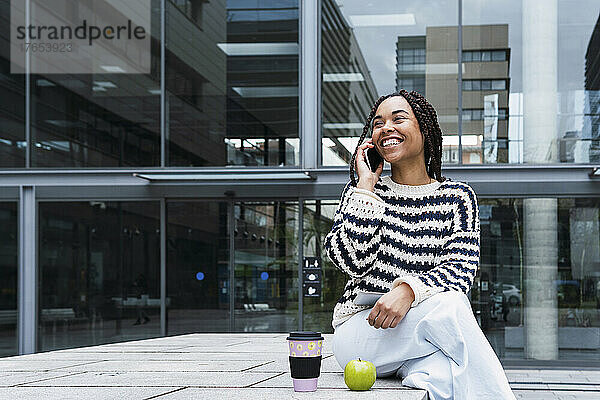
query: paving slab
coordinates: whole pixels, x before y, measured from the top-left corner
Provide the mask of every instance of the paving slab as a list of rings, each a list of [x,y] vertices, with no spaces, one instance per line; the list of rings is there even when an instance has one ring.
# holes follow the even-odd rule
[[[43,384],[49,380],[57,378],[66,377],[72,375],[81,374],[79,373],[59,372],[51,371],[49,372],[13,372],[5,374],[1,377],[0,382],[0,387],[9,387],[18,385],[22,385],[30,383],[34,383]]]
[[[558,390],[587,391],[593,391],[597,393],[600,399],[600,385],[588,384],[568,384],[548,383],[549,389],[554,390]]]
[[[535,390],[532,391],[528,390],[514,390],[515,397],[520,400],[520,399],[535,400],[596,400],[600,397],[598,392],[590,392],[568,391],[561,391],[559,392]]]
[[[182,350],[190,346],[166,346],[162,345],[148,346],[136,345],[138,346],[108,346],[88,347],[79,349],[67,350],[63,350],[64,352],[77,354],[89,352],[98,353],[111,353],[134,352],[142,353],[153,352],[169,353],[170,352],[189,352]]]
[[[321,400],[344,399],[377,400],[427,400],[427,394],[423,391],[404,390],[400,392],[397,390],[374,389],[364,392],[354,392],[347,389],[324,389],[320,388],[315,392],[301,393],[286,389],[255,389],[257,388],[244,389],[243,391],[230,389],[208,389],[186,388],[157,398],[161,400],[208,399],[262,400],[282,399],[305,400]]]
[[[513,393],[517,399],[538,400],[554,400],[558,399],[554,393],[550,391],[538,390],[517,390],[513,389]]]
[[[151,398],[169,393],[180,388],[169,388],[165,387],[157,388],[152,387],[134,388],[116,388],[112,387],[106,388],[100,388],[72,387],[68,388],[60,387],[12,387],[10,388],[0,388],[0,400],[30,399],[41,400],[54,400],[58,399],[65,400],[79,400],[83,399],[90,400],[96,399],[109,400],[141,400]]]
[[[239,361],[274,360],[273,355],[264,353],[228,353],[214,352],[192,353],[180,353],[170,352],[166,353],[154,352],[140,352],[128,351],[130,352],[92,353],[94,352],[76,353],[40,353],[29,355],[19,356],[25,359],[42,361],[55,360],[82,361],[134,360],[133,361],[157,360],[162,361],[194,361],[200,359],[208,361],[217,361],[221,360],[228,361]]]
[[[134,361],[110,360],[90,363],[73,366],[64,366],[61,370],[76,372],[240,372],[244,371],[257,372],[268,372],[277,373],[281,372],[273,369],[269,371],[256,370],[256,368],[273,362],[268,360],[258,361],[185,361],[180,360],[165,362],[166,361],[149,360],[141,362]]]
[[[35,360],[10,360],[0,359],[0,370],[4,375],[8,372],[41,372],[67,368],[79,368],[84,371],[89,364],[97,363],[99,361],[93,360],[86,361],[76,360],[71,360],[57,361],[51,360],[41,363]]]
[[[329,389],[347,389],[342,372],[337,372],[333,373],[322,373],[319,378],[318,383],[318,388]],[[252,387],[260,387],[264,388],[269,387],[274,388],[279,387],[293,389],[293,383],[290,372],[287,372],[253,385]],[[404,389],[417,390],[402,385],[400,379],[392,378],[378,378],[372,388],[381,389]]]
[[[559,392],[553,392],[558,400],[597,400],[600,396],[599,392],[590,392],[568,391],[563,391]]]
[[[123,387],[184,387],[188,386],[203,387],[224,387],[241,388],[262,382],[278,375],[271,373],[246,373],[202,372],[131,372],[119,371],[117,372],[92,372],[80,373],[46,380],[40,385],[36,383],[27,384],[23,386],[39,386],[89,387],[100,386]]]
[[[352,399],[356,398],[385,400],[389,398],[423,400],[427,398],[426,391],[402,386],[400,378],[378,379],[372,389],[366,392],[353,392],[348,390],[343,380],[343,372],[331,352],[331,335],[325,335],[321,373],[317,392],[297,393],[293,391],[289,367],[286,334],[244,334],[191,334],[59,350],[0,359],[0,399],[112,399],[182,399],[195,398],[256,400],[265,399]],[[600,369],[572,370],[515,368],[505,370],[517,399],[600,399]]]

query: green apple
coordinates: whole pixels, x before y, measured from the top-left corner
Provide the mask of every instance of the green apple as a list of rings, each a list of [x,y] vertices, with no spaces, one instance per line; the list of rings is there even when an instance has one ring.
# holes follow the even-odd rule
[[[352,360],[347,363],[344,369],[344,380],[349,389],[359,391],[370,390],[376,379],[376,369],[373,363],[369,361],[361,360],[360,358],[357,360]]]

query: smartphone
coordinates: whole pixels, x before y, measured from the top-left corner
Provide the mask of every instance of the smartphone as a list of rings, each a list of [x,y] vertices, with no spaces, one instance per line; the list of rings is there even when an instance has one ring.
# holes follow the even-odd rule
[[[358,305],[374,305],[377,301],[384,293],[376,292],[370,292],[358,291],[354,303]]]
[[[366,161],[370,168],[372,172],[376,172],[379,166],[384,160],[377,150],[376,147],[371,147],[373,148],[368,148],[366,154]]]

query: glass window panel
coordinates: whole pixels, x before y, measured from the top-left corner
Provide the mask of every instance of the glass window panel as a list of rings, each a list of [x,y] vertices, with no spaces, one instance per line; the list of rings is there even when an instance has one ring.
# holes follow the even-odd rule
[[[472,82],[471,80],[472,90],[476,91],[481,90],[481,81],[479,80],[473,80]]]
[[[399,2],[390,0],[366,3],[359,0],[323,0],[322,5],[321,39],[322,101],[322,165],[327,166],[348,166],[372,106],[379,97],[402,89],[414,90],[423,94],[436,110],[443,135],[458,135],[457,75],[458,49],[457,37],[458,3],[454,0],[442,0],[436,4],[436,13],[431,13],[416,0]],[[332,73],[346,77],[334,81],[328,78]],[[443,152],[448,151],[448,141],[444,141]],[[407,81],[412,83],[412,87],[402,87]],[[356,75],[349,76],[350,71]]]
[[[466,51],[468,52],[463,52],[463,61],[466,62],[471,62],[473,58],[473,56],[472,52],[470,52]]]
[[[487,101],[488,106],[508,109],[508,117],[492,129],[482,126],[475,131],[475,126],[463,127],[465,132],[485,136],[484,144],[501,140],[509,144],[506,149],[496,148],[462,149],[466,151],[478,151],[484,163],[597,163],[600,159],[600,125],[597,118],[600,104],[597,59],[600,47],[600,27],[598,23],[600,3],[593,0],[561,0],[547,4],[541,14],[531,3],[517,0],[500,3],[463,0],[463,48],[468,49],[480,49],[492,50],[493,65],[485,65],[477,70],[469,70],[464,78],[473,79],[491,77],[506,80],[506,83],[492,82],[492,88],[499,98],[485,98],[472,93],[463,95],[463,108],[484,108]],[[524,114],[524,110],[533,110],[536,103],[546,114]],[[540,154],[549,155],[550,159],[536,159]],[[550,43],[543,41],[548,37],[554,37],[555,41]],[[537,139],[528,142],[526,135]],[[548,138],[540,143],[539,137]],[[532,148],[525,147],[530,142]]]
[[[32,167],[101,167],[160,166],[160,0],[151,0],[151,72],[147,74],[130,74],[115,72],[92,74],[31,74],[31,99]],[[121,11],[127,13],[130,8],[124,7]],[[70,12],[76,13],[78,9],[74,8]]]
[[[542,343],[546,357],[561,360],[600,360],[600,350],[595,342],[585,339],[600,329],[600,321],[597,316],[600,308],[600,271],[598,263],[593,260],[600,251],[600,236],[599,199],[579,198],[540,199],[484,199],[479,201],[481,225],[481,251],[480,270],[471,291],[473,309],[482,328],[499,357],[508,359],[525,358],[524,345],[527,332],[538,338],[529,345],[531,350]],[[528,264],[528,258],[522,256],[533,251],[552,255],[546,261],[551,268]],[[537,318],[533,327],[525,318],[526,313],[539,313],[540,300],[554,305],[555,310]],[[557,331],[532,332],[542,323],[557,326]],[[523,240],[534,232],[547,231],[547,236],[538,236],[534,242]],[[534,213],[551,213],[556,216],[554,220],[536,218]],[[546,343],[557,343],[554,349]],[[531,214],[531,218],[522,217]]]
[[[492,89],[497,90],[505,90],[506,88],[506,81],[504,80],[496,80],[492,81]]]
[[[522,2],[514,0],[510,4],[512,8],[510,12],[502,6],[480,4],[472,0],[466,0],[463,4],[463,46],[479,51],[483,59],[487,61],[497,61],[498,63],[482,63],[478,69],[468,70],[466,78],[477,79],[491,77],[512,78],[520,86],[520,80],[522,67],[520,53],[522,45]],[[478,160],[477,163],[497,163],[508,162],[508,156],[509,149],[499,149],[497,145],[499,139],[508,139],[509,123],[505,120],[499,121],[494,118],[488,118],[483,124],[463,126],[463,134],[475,135],[484,139],[473,146],[463,147],[463,161]],[[477,90],[493,90],[494,93],[483,95],[479,93],[464,93],[462,107],[481,109],[487,117],[497,115],[499,108],[508,108],[510,95],[500,80],[483,80]],[[505,60],[505,49],[513,49],[512,55],[518,55],[520,59]],[[514,125],[510,124],[515,134],[519,132],[513,129],[518,127],[518,117],[514,117]],[[515,93],[511,100],[518,104],[519,93]],[[517,150],[521,141],[515,141],[513,150]]]
[[[122,202],[90,201],[86,202],[40,202],[39,207],[39,286],[40,306],[39,328],[40,350],[44,351],[156,337],[160,335],[160,243],[159,202]]]
[[[343,291],[348,277],[337,269],[326,254],[323,247],[326,235],[331,229],[338,201],[334,200],[313,200],[304,202],[304,219],[303,223],[304,245],[304,257],[316,257],[320,259],[322,267],[322,292],[320,297],[303,297],[303,326],[305,330],[312,330],[327,333],[333,333],[331,322],[332,318],[332,311]]]
[[[463,81],[463,90],[468,90],[468,91],[472,90],[472,82],[470,81]]]
[[[558,40],[556,54],[559,108],[557,126],[558,147],[557,162],[564,163],[598,163],[600,159],[600,126],[598,122],[600,99],[600,86],[597,81],[600,74],[598,59],[600,52],[600,2],[589,0],[580,2],[572,0],[560,0],[558,4]]]
[[[230,274],[228,218],[228,204],[224,202],[167,202],[167,237],[167,296],[168,300],[167,315],[169,335],[199,332],[228,332],[230,328]]]
[[[505,61],[506,59],[506,51],[504,50],[497,50],[492,52],[492,61]]]
[[[18,276],[18,232],[17,203],[11,202],[0,202],[0,313],[0,357],[16,355],[18,351],[17,327],[18,315],[17,298]]]
[[[168,147],[168,166],[217,166],[236,165],[259,166],[298,166],[300,160],[293,144],[299,140],[298,70],[299,54],[298,34],[299,8],[298,1],[255,1],[215,2],[193,1],[202,17],[200,25],[189,21],[179,8],[171,2],[166,1],[166,79]]]
[[[0,6],[0,19],[1,23],[0,32],[0,121],[0,168],[25,168],[25,151],[26,147],[25,136],[25,74],[11,74],[10,63],[10,1],[1,1]]]
[[[235,276],[234,281],[235,299],[234,332],[284,332],[298,329],[298,202],[245,202],[235,204],[235,208],[241,208],[240,215],[245,215],[245,219],[235,219]]]

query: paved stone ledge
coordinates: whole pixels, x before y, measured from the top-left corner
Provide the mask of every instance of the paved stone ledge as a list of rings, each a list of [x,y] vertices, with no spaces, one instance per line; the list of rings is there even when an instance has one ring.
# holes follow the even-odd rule
[[[288,363],[288,349],[285,334],[191,334],[186,335],[55,351],[0,359],[0,399],[125,399],[186,399],[197,398],[249,400],[270,399],[374,399],[427,400],[426,391],[405,387],[396,379],[378,379],[369,392],[351,392],[344,384],[342,371],[329,349],[331,335],[325,335],[321,374],[317,391],[310,393],[294,393]]]
[[[330,351],[331,335],[325,335],[322,368],[317,392],[297,393],[293,391],[288,362],[286,334],[191,334],[185,335],[54,351],[23,356],[0,358],[0,399],[156,399],[233,399],[237,400],[284,399],[365,399],[427,400],[426,391],[402,386],[398,379],[378,379],[372,389],[366,392],[351,392],[344,384],[342,370]],[[555,370],[513,369],[506,372],[517,399],[585,399],[600,398],[600,371],[586,370]]]

